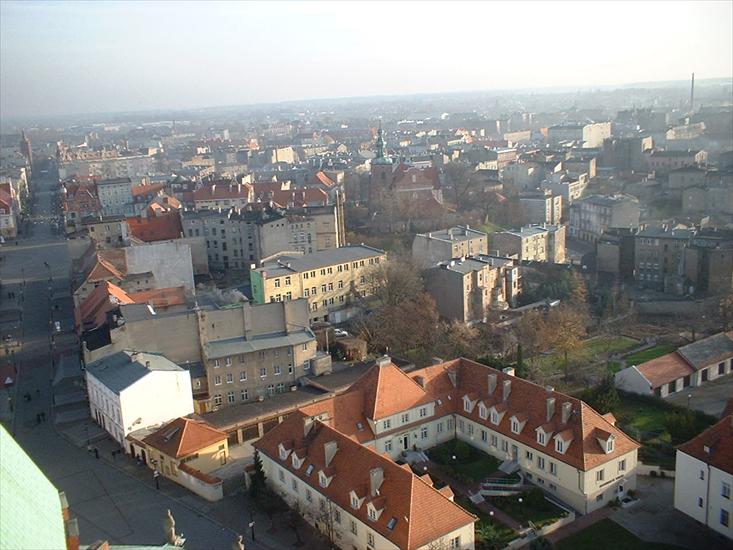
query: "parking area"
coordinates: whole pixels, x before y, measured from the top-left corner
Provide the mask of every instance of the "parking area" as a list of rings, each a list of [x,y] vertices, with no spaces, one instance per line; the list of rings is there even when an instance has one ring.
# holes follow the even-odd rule
[[[669,402],[679,405],[687,407],[689,402],[689,407],[717,417],[721,415],[726,405],[727,401],[733,397],[733,375],[727,375],[706,383],[701,386],[690,388],[672,395],[666,398]]]
[[[610,514],[612,519],[646,542],[663,543],[690,549],[713,548],[728,548],[727,544],[722,537],[689,517],[674,509],[674,480],[639,476],[637,480],[637,495],[640,500],[629,508],[621,508]]]

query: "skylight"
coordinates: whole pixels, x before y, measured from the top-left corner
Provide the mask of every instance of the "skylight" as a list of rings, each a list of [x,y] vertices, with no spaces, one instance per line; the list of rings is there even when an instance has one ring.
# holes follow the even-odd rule
[[[387,528],[390,530],[394,530],[395,527],[397,522],[397,518],[396,517],[392,517],[387,524]]]
[[[306,470],[306,475],[310,475],[314,469],[314,465],[313,464],[309,464]]]

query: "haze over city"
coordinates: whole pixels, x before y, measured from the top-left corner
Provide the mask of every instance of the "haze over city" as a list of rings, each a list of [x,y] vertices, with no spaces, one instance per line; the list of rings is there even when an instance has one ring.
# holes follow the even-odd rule
[[[662,10],[658,2],[482,2],[421,3],[418,10],[414,2],[260,2],[4,2],[0,3],[0,61],[4,75],[0,87],[0,111],[4,117],[160,109],[175,109],[321,98],[550,87],[591,87],[686,79],[692,71],[702,78],[731,77],[733,8],[731,2],[670,2]]]
[[[733,542],[733,2],[282,2],[0,1],[0,550],[509,550],[719,550]]]

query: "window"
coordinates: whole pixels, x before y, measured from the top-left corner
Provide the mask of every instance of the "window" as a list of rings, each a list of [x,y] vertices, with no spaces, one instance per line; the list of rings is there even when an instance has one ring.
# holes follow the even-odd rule
[[[542,457],[538,457],[537,461],[537,465],[539,469],[544,470],[545,468],[545,459]]]
[[[729,527],[730,515],[728,511],[724,509],[720,509],[720,523],[722,526]]]
[[[368,516],[370,520],[375,521],[376,521],[377,517],[376,511],[373,507],[369,507],[368,510]]]
[[[458,536],[450,540],[450,549],[452,550],[461,548],[461,540],[460,536]]]
[[[486,419],[487,417],[487,410],[483,403],[479,405],[479,417],[482,419]]]
[[[401,420],[403,424],[406,423],[408,423],[410,419],[410,417],[409,413],[403,413],[401,417]]]
[[[359,507],[359,500],[356,495],[353,495],[352,493],[351,502],[351,506],[356,509],[360,508]]]
[[[502,451],[508,451],[508,441],[503,439],[501,441],[501,447]]]
[[[341,522],[341,517],[340,510],[336,509],[333,512],[334,523],[340,524]]]
[[[261,378],[265,378],[267,375],[267,369],[266,367],[262,367],[261,369],[260,367],[260,376]]]
[[[225,364],[226,366],[230,366],[232,365],[232,361],[231,357],[227,357],[225,360]]]
[[[698,497],[698,507],[702,508],[703,506],[703,499],[702,497]]]
[[[500,424],[499,423],[499,416],[497,412],[496,411],[492,411],[491,414],[491,422],[496,425]]]
[[[419,410],[419,415],[421,418],[427,416],[427,410],[426,408],[422,408],[420,409]]]
[[[537,442],[543,445],[545,444],[545,433],[541,430],[537,432]]]
[[[326,284],[322,284],[321,287],[321,292],[325,293],[327,290],[327,286]]]
[[[333,291],[333,283],[328,283],[328,291]]]
[[[279,376],[277,375],[281,375],[281,367],[279,366],[275,366],[273,370],[274,370],[274,375]]]
[[[721,491],[721,495],[723,498],[730,499],[731,490],[731,486],[729,483],[723,482],[722,481]]]
[[[241,400],[244,401],[248,400],[248,389],[244,389],[240,391],[241,395]]]
[[[482,442],[487,442],[488,440],[488,433],[486,432],[487,431],[482,429],[481,432],[481,438]]]
[[[222,396],[221,394],[218,394],[214,395],[214,403],[216,406],[220,406],[222,403]]]
[[[220,385],[222,384],[222,380],[220,375],[216,375],[214,378],[214,384],[216,385]]]
[[[285,279],[285,285],[288,286],[291,284],[291,278],[290,276],[286,276]]]
[[[232,404],[235,403],[235,396],[234,391],[231,391],[227,393],[227,397],[228,403]]]
[[[421,429],[421,439],[427,439],[428,437],[428,428],[427,426],[423,426]]]
[[[699,478],[700,480],[704,480],[705,478],[705,474],[704,470],[700,470],[699,474]]]
[[[271,396],[272,395],[274,394],[275,390],[275,388],[273,384],[268,384],[266,390],[267,390],[267,394]]]
[[[444,428],[444,426],[442,422],[441,422],[437,424],[437,428],[436,429],[437,433],[442,433]]]
[[[471,403],[469,399],[464,399],[464,411],[470,413],[471,411]]]
[[[312,502],[312,494],[311,490],[307,488],[306,491],[306,501],[310,503]]]
[[[557,475],[557,470],[556,463],[554,462],[550,462],[549,464],[550,470],[550,474],[555,475]]]
[[[325,499],[320,499],[319,502],[319,509],[321,513],[324,513],[326,510],[326,503]]]
[[[279,469],[278,472],[278,477],[280,481],[284,483],[285,481],[285,476],[284,471]]]
[[[596,472],[596,481],[598,482],[602,482],[604,479],[605,475],[605,471],[602,469]]]
[[[385,430],[390,429],[391,427],[391,419],[387,419],[382,421],[382,428]]]
[[[274,287],[276,288],[280,288],[281,285],[280,280],[281,279],[275,279],[274,282]]]
[[[372,532],[368,532],[367,535],[367,545],[373,547],[375,546],[374,538],[374,534]],[[377,519],[371,517],[371,510],[370,513],[370,519]]]
[[[297,493],[298,491],[298,485],[296,477],[291,480],[291,486],[293,491]]]
[[[357,525],[355,521],[354,520],[350,520],[350,530],[352,534],[356,535],[358,534]]]
[[[556,451],[560,453],[564,453],[564,444],[562,440],[558,438],[559,439],[555,439],[555,447]]]
[[[473,424],[468,424],[468,434],[472,436],[474,433],[474,428]]]
[[[459,429],[462,432],[466,431],[465,430],[465,424],[463,420],[464,419],[459,419],[459,425],[458,423]]]
[[[621,472],[625,471],[626,469],[626,460],[624,459],[625,460],[620,460],[618,463],[618,471]]]
[[[512,419],[511,424],[511,431],[516,434],[518,434],[520,432],[519,423],[516,419]]]
[[[491,437],[491,446],[496,447],[498,443],[498,439],[496,435],[492,434]]]
[[[229,383],[233,383],[234,379],[233,378],[233,373],[227,373],[226,376],[226,382]]]
[[[215,368],[220,367],[220,364],[219,359],[215,359],[214,362],[214,366]]]
[[[386,440],[384,444],[385,451],[390,452],[393,450],[392,440]]]
[[[245,371],[240,371],[239,377],[239,381],[242,382],[246,381],[247,380],[247,376]]]
[[[276,392],[279,393],[284,393],[285,389],[284,387],[284,383],[278,383],[276,387]]]
[[[533,459],[533,452],[527,450],[525,455],[527,460],[532,461]]]

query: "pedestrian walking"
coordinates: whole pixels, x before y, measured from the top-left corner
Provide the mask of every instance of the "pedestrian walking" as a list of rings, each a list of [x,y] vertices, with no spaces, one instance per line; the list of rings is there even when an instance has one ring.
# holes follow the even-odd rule
[[[93,451],[96,459],[99,459],[99,452],[98,448],[94,448]]]

